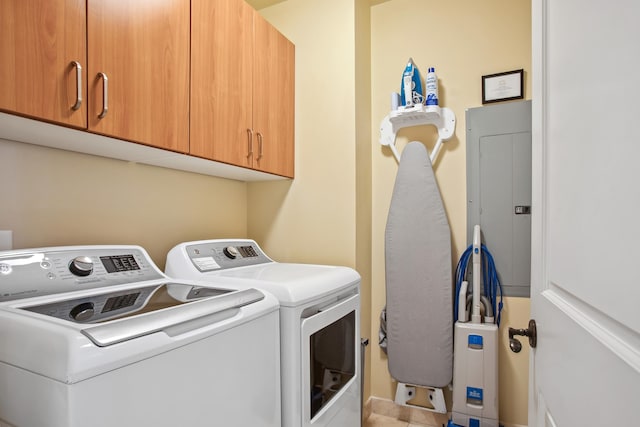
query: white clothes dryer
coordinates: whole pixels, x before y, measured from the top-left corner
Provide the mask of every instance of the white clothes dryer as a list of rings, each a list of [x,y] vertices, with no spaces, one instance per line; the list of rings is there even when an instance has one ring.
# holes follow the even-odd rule
[[[353,269],[345,267],[275,262],[267,256],[254,240],[235,239],[198,241],[183,243],[175,247],[168,253],[165,272],[171,276],[187,279],[205,280],[212,285],[225,283],[238,288],[254,288],[264,290],[276,296],[280,304],[281,337],[282,413],[283,427],[355,427],[361,425],[361,396],[359,274]]]
[[[23,427],[202,426],[281,426],[279,355],[279,314],[277,298],[267,292],[218,284],[214,287],[208,284],[169,279],[155,266],[144,249],[137,246],[77,246],[20,250],[0,252],[0,424]]]

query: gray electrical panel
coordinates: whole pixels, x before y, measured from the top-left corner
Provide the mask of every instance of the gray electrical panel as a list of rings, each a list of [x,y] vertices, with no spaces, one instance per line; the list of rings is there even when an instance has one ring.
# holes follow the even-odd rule
[[[531,225],[531,101],[519,101],[468,109],[466,113],[467,175],[467,243],[472,243],[474,225],[480,224],[483,242],[493,256],[505,296],[530,297]]]

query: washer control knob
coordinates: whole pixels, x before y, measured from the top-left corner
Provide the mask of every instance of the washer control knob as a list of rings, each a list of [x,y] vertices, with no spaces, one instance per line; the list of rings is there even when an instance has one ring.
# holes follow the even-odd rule
[[[79,322],[87,321],[93,316],[94,312],[94,304],[91,302],[84,302],[72,308],[69,314],[72,319]]]
[[[228,258],[233,259],[237,258],[239,254],[239,252],[236,247],[232,246],[228,246],[223,249],[223,252]]]
[[[90,257],[84,256],[80,256],[73,259],[69,265],[69,269],[71,273],[77,276],[87,276],[91,274],[93,270],[93,262]]]

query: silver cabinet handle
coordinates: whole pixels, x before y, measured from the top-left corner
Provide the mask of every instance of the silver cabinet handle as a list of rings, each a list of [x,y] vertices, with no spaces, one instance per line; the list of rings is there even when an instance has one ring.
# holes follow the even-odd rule
[[[98,78],[101,78],[103,82],[103,104],[101,113],[97,117],[101,119],[105,117],[108,111],[108,79],[106,74],[102,72],[98,73]]]
[[[77,61],[72,61],[71,64],[76,70],[76,100],[75,104],[71,107],[73,111],[74,110],[78,110],[81,106],[82,102],[82,69],[81,64]]]
[[[257,134],[258,141],[259,151],[258,155],[257,160],[261,159],[263,156],[263,137],[261,133],[259,131]]]
[[[248,151],[247,158],[251,157],[253,154],[253,143],[252,138],[253,140],[253,130],[249,128],[247,129],[248,139]]]

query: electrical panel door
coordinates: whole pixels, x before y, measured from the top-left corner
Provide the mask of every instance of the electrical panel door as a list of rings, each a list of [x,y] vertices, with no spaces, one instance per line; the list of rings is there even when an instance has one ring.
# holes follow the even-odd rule
[[[466,111],[467,134],[467,194],[468,198],[467,225],[467,243],[471,244],[474,225],[480,224],[483,241],[493,256],[505,296],[529,297],[530,292],[531,218],[531,101],[519,101],[470,109]]]

